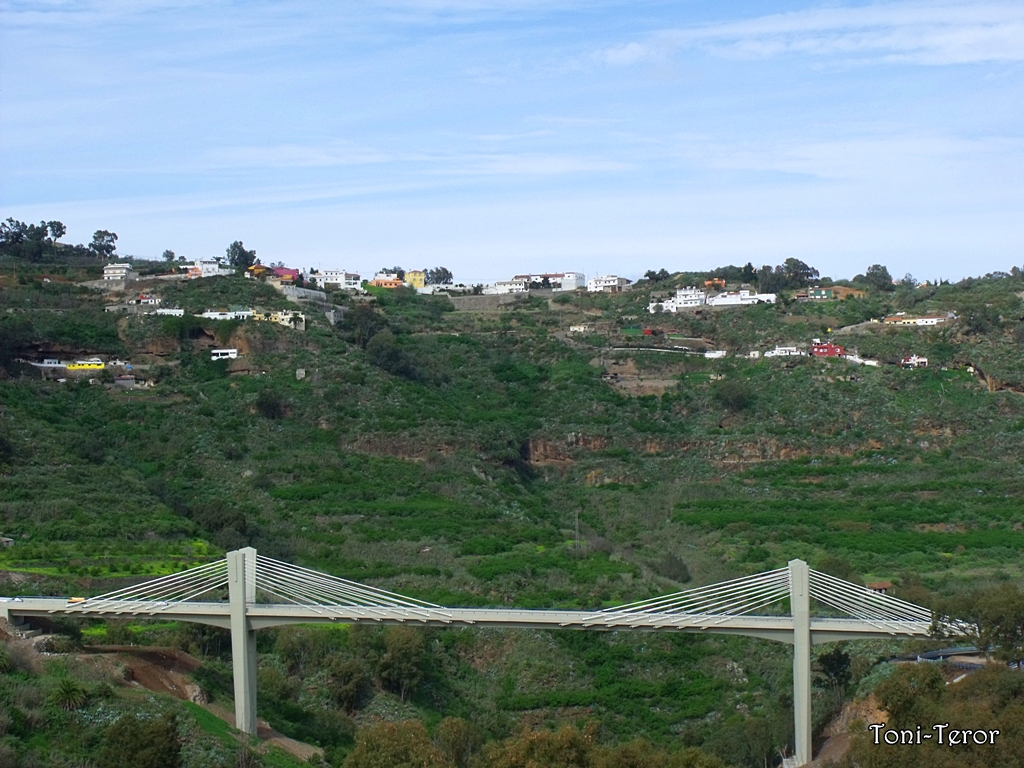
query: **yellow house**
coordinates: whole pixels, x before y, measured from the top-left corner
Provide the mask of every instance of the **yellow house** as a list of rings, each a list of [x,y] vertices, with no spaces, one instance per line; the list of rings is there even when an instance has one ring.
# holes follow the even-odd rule
[[[424,288],[426,284],[426,272],[419,270],[411,270],[405,272],[405,283],[414,288]]]
[[[97,358],[91,358],[86,360],[79,360],[74,363],[68,363],[65,367],[67,371],[82,370],[103,370],[105,367],[105,363]]]

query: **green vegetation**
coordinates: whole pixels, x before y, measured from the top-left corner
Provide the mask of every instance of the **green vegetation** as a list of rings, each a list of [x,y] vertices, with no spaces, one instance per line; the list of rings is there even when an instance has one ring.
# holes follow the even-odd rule
[[[101,656],[41,658],[26,642],[12,641],[2,649],[7,663],[0,668],[0,765],[13,767],[41,765],[94,765],[103,768],[228,768],[236,765],[236,753],[243,748],[221,720],[201,708],[127,686],[123,670]],[[298,762],[292,759],[279,765],[298,766]]]
[[[1024,485],[1023,317],[1020,272],[936,286],[877,285],[877,269],[855,284],[870,290],[866,298],[653,316],[645,313],[650,294],[706,277],[655,273],[629,294],[528,299],[497,312],[455,311],[448,298],[378,288],[369,300],[345,298],[345,319],[335,328],[310,306],[306,333],[266,324],[104,314],[102,296],[66,282],[42,282],[40,265],[19,262],[19,278],[2,277],[1,302],[0,324],[0,530],[14,545],[0,550],[0,594],[87,594],[208,562],[237,547],[445,604],[590,608],[611,605],[776,567],[797,556],[844,579],[894,581],[897,595],[962,614],[998,586],[1019,603],[1024,517],[1017,502]],[[323,747],[327,763],[359,766],[376,738],[403,743],[427,765],[517,765],[558,745],[578,745],[591,765],[710,765],[762,766],[791,737],[788,649],[752,639],[656,635],[303,627],[260,632],[260,713],[283,734]],[[4,712],[39,710],[44,734],[102,706],[118,711],[50,744],[10,725],[0,741],[11,755],[79,754],[98,762],[105,734],[122,713],[144,710],[126,687],[47,669],[3,690]],[[229,645],[220,630],[135,621],[108,626],[91,620],[76,628],[87,643],[176,645],[203,662],[193,677],[220,706],[230,707]],[[821,359],[716,359],[630,350],[703,338],[732,353],[798,342],[854,324],[836,340],[890,363],[911,352],[929,357],[929,369],[870,368]],[[900,646],[855,645],[821,650],[815,716],[823,723],[852,691],[875,685]],[[147,287],[190,312],[231,305],[286,307],[283,296],[254,279],[216,278]],[[107,388],[109,376],[56,383],[20,361],[49,355],[103,354],[128,358],[157,385],[142,392]],[[159,702],[144,711],[176,714],[183,765],[192,765],[183,729],[223,757],[238,750],[230,731],[204,709]],[[897,311],[957,313],[958,319],[932,328],[899,329],[860,323]],[[660,396],[615,379],[613,369],[669,384]],[[992,626],[993,645],[1006,646],[1017,620],[1005,610]],[[209,362],[208,347],[230,343],[244,352],[240,361]],[[806,281],[808,265],[780,265],[779,280]],[[596,323],[593,334],[565,339],[569,324]],[[422,722],[390,735],[367,723]],[[721,278],[753,280],[742,267]]]

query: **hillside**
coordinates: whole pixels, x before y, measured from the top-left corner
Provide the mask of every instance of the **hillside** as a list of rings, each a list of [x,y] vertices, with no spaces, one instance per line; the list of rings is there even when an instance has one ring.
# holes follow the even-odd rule
[[[13,545],[0,550],[1,594],[91,594],[209,560],[246,543],[270,556],[444,604],[595,608],[781,566],[794,556],[848,579],[893,581],[898,593],[920,602],[1022,578],[1024,455],[1024,276],[1000,274],[954,284],[897,287],[842,301],[798,302],[785,292],[777,304],[650,314],[650,298],[689,284],[682,274],[617,295],[535,294],[495,310],[457,309],[447,297],[379,290],[369,300],[333,295],[345,318],[334,326],[317,305],[299,307],[265,285],[236,277],[138,285],[188,313],[232,305],[304,311],[306,331],[265,323],[104,312],[109,297],[25,265],[0,288],[0,526]],[[790,732],[788,648],[746,639],[493,631],[366,632],[299,629],[261,632],[261,714],[283,734],[322,744],[336,765],[352,750],[353,733],[376,720],[422,719],[434,739],[442,717],[454,717],[493,746],[530,726],[600,724],[595,743],[610,746],[641,736],[660,748],[697,747],[738,767],[774,758]],[[141,642],[176,643],[206,658],[196,679],[216,697],[231,695],[224,640],[204,631],[139,623],[117,629]],[[61,382],[24,361],[94,356],[131,361],[138,387],[119,387],[110,370]],[[804,356],[750,359],[739,355],[791,345],[806,349],[813,338],[831,338],[880,366]],[[863,644],[849,647],[858,676],[900,646]],[[950,318],[932,328],[868,322],[900,312]],[[396,672],[381,661],[401,648],[414,660],[413,671]],[[822,722],[836,704],[826,685],[816,693]],[[910,370],[894,364],[912,354],[928,357],[928,368]],[[237,347],[239,359],[210,361],[210,348]],[[109,631],[97,622],[77,629],[94,634]],[[726,350],[726,358],[708,359],[703,350]]]

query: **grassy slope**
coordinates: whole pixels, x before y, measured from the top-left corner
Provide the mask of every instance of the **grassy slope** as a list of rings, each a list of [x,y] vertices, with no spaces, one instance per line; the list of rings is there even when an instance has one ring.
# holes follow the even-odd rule
[[[828,555],[846,559],[855,573],[948,592],[977,579],[1019,579],[1024,517],[1017,506],[1024,405],[1012,391],[993,392],[958,367],[970,361],[1001,381],[1020,380],[1020,281],[1007,279],[844,302],[640,319],[737,349],[796,341],[891,310],[957,310],[962,319],[950,327],[919,331],[873,328],[855,339],[861,353],[893,360],[912,351],[929,355],[934,367],[925,371],[855,368],[836,361],[715,361],[636,354],[645,376],[671,365],[682,384],[663,397],[627,398],[601,380],[594,348],[568,345],[552,333],[601,311],[608,322],[643,310],[644,296],[585,297],[551,305],[534,301],[498,316],[448,312],[442,300],[386,298],[383,313],[409,366],[395,376],[317,317],[304,335],[272,326],[203,325],[220,340],[242,333],[259,376],[230,377],[192,346],[188,324],[104,315],[93,298],[66,288],[20,286],[6,301],[93,306],[85,311],[3,316],[0,327],[11,339],[49,340],[70,349],[140,356],[146,342],[162,337],[182,346],[154,370],[161,384],[148,393],[116,393],[85,384],[56,385],[18,377],[0,385],[1,462],[0,520],[17,545],[0,553],[2,568],[35,576],[10,590],[99,592],[122,577],[168,572],[249,542],[266,554],[447,603],[587,606],[636,599],[681,587],[662,564],[670,552],[684,559],[696,584],[779,566],[796,556],[820,565]],[[421,712],[492,712],[491,734],[505,734],[522,711],[571,714],[584,705],[615,734],[647,733],[658,740],[723,708],[775,717],[785,706],[785,650],[752,641],[676,638],[661,646],[633,637],[499,633],[450,642],[446,691],[416,700]],[[276,299],[248,283],[221,279],[188,284],[167,300],[194,308]],[[710,372],[747,388],[745,407],[729,409]],[[722,659],[741,661],[743,683],[722,672]],[[572,550],[573,518],[580,514],[582,553]],[[527,462],[530,442],[551,459]]]

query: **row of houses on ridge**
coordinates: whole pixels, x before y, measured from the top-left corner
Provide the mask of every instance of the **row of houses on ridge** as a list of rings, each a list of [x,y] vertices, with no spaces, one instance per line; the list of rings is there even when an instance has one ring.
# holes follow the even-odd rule
[[[706,306],[716,307],[737,306],[746,306],[764,303],[775,303],[777,296],[773,293],[758,293],[748,289],[743,289],[733,292],[726,292],[710,295],[705,291],[694,286],[689,286],[677,290],[674,296],[651,301],[648,306],[648,312],[653,313],[663,312],[674,313],[682,310]]]

